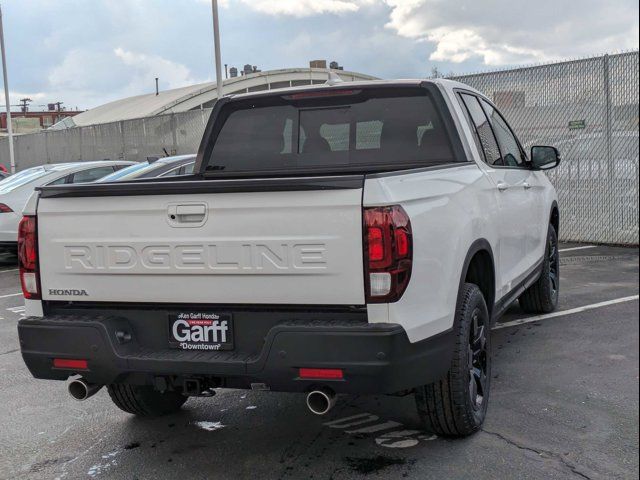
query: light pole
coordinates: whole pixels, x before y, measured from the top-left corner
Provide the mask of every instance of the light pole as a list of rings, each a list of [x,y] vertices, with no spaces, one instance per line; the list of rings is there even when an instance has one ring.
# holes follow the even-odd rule
[[[0,47],[2,60],[3,76],[5,97],[6,109],[6,116],[8,136],[10,161],[10,170],[13,175],[15,172],[15,161],[11,115],[11,108],[9,96],[8,77],[7,72],[3,25],[2,8],[0,4]]]
[[[213,29],[214,33],[215,66],[216,68],[216,79],[217,99],[222,98],[223,91],[222,76],[221,64],[220,39],[218,9],[218,4],[217,0],[212,0]]]

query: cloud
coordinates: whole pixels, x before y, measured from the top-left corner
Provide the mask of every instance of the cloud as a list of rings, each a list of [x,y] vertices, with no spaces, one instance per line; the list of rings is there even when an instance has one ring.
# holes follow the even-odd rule
[[[230,3],[230,0],[218,0],[218,6],[224,8],[228,8]],[[195,0],[197,3],[209,5],[209,7],[212,3],[212,0]]]
[[[456,63],[461,63],[476,57],[481,57],[485,65],[501,65],[528,62],[545,61],[552,60],[553,56],[543,51],[506,44],[493,44],[473,29],[458,29],[447,27],[441,27],[434,30],[426,36],[427,40],[436,44],[435,50],[430,54],[429,59],[436,61],[450,61]]]
[[[152,55],[130,51],[119,47],[113,51],[116,57],[121,60],[123,64],[129,67],[131,81],[128,87],[137,88],[137,84],[140,80],[147,84],[156,77],[161,78],[164,84],[170,89],[183,87],[204,81],[193,78],[190,70],[183,64],[166,59],[159,55]]]
[[[47,94],[43,92],[38,92],[26,93],[22,92],[10,91],[9,93],[9,97],[11,105],[18,105],[20,100],[20,99],[29,98],[33,101],[30,104],[30,109],[39,109],[40,102],[44,102],[47,98]],[[0,90],[0,103],[4,112],[5,99],[4,90]],[[12,111],[17,110],[17,107],[13,107]]]
[[[424,56],[433,61],[459,63],[475,60],[485,65],[496,66],[545,61],[638,48],[638,4],[631,0],[582,0],[578,8],[574,2],[559,2],[555,0],[538,0],[534,2],[515,2],[511,0],[373,0],[225,0],[231,10],[240,4],[256,12],[267,15],[300,18],[330,14],[350,14],[355,28],[365,36],[363,25],[357,25],[361,13],[365,7],[386,7],[386,27],[401,37],[424,43],[430,51]],[[369,30],[374,31],[377,25],[370,25]]]
[[[375,4],[377,0],[239,0],[244,4],[255,11],[271,15],[287,15],[297,17],[305,17],[322,14],[340,14],[357,12],[363,6]]]
[[[313,57],[335,60],[349,69],[385,78],[426,76],[435,62],[441,71],[461,73],[495,67],[592,55],[638,48],[638,0],[583,0],[579,3],[554,0],[521,1],[503,0],[219,0],[223,62],[235,67],[250,63],[264,69],[305,66]],[[211,0],[132,0],[128,2],[108,0],[50,2],[45,0],[22,0],[3,3],[12,103],[25,96],[38,99],[34,104],[61,101],[66,105],[89,108],[115,99],[153,92],[155,77],[160,77],[160,89],[174,88],[207,80],[214,76],[211,15]]]
[[[32,93],[28,95],[35,100],[34,95],[54,99],[58,98],[72,102],[68,107],[80,106],[86,108],[124,97],[154,92],[154,78],[159,77],[161,89],[178,88],[207,81],[194,75],[188,67],[181,63],[167,59],[160,55],[143,53],[121,47],[113,48],[90,47],[77,47],[67,51],[60,63],[51,67],[47,77],[46,93]],[[15,95],[11,94],[12,101]]]
[[[574,2],[559,2],[555,0],[540,0],[533,2],[515,2],[511,0],[495,0],[479,2],[475,0],[458,0],[454,2],[443,0],[383,0],[391,10],[387,27],[401,36],[415,40],[434,44],[435,48],[429,55],[429,60],[459,63],[475,58],[479,59],[485,64],[494,66],[551,60],[574,56],[588,55],[638,47],[638,3],[627,0],[611,0],[607,2],[596,0],[583,0],[578,7]]]

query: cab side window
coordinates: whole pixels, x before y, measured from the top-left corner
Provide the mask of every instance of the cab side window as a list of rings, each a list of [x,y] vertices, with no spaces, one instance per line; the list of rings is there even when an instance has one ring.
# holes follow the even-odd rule
[[[497,142],[490,124],[477,98],[472,95],[461,93],[460,97],[465,105],[470,118],[473,124],[485,158],[485,162],[492,166],[503,165],[501,153]]]
[[[503,165],[511,167],[525,167],[525,158],[515,137],[511,129],[499,112],[487,102],[480,98],[481,104],[487,115],[492,126],[502,154]]]

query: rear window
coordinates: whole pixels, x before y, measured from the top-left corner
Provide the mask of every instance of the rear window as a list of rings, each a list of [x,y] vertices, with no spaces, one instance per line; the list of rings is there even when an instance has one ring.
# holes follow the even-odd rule
[[[360,90],[348,91],[344,94],[328,97],[311,96],[305,99],[304,93],[281,97],[267,97],[242,103],[234,102],[227,105],[226,119],[206,162],[206,170],[227,173],[267,172],[276,171],[288,173],[297,170],[362,171],[433,165],[456,162],[449,137],[440,114],[425,90],[420,88],[406,89],[395,88],[375,91]]]
[[[141,177],[146,174],[155,170],[159,170],[164,164],[156,162],[150,164],[146,162],[142,162],[131,166],[107,176],[100,179],[98,183],[105,183],[113,181],[124,181],[133,180]]]
[[[117,171],[98,180],[97,183],[104,183],[119,180],[124,178],[134,173],[150,166],[147,162],[142,162],[140,163],[134,164],[121,169]]]
[[[28,183],[34,181],[48,173],[43,167],[32,167],[34,168],[27,169],[8,177],[0,181],[0,193],[8,193],[19,187]]]

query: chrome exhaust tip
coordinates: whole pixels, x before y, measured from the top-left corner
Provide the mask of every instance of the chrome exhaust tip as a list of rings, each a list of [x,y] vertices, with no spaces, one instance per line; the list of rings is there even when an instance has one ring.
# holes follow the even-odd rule
[[[71,380],[71,382],[68,385],[68,391],[71,396],[75,399],[79,401],[83,401],[89,398],[95,394],[101,389],[103,385],[98,385],[90,383],[82,378]]]
[[[307,406],[311,412],[317,415],[326,415],[335,405],[337,396],[333,390],[325,387],[308,393],[306,400]]]

